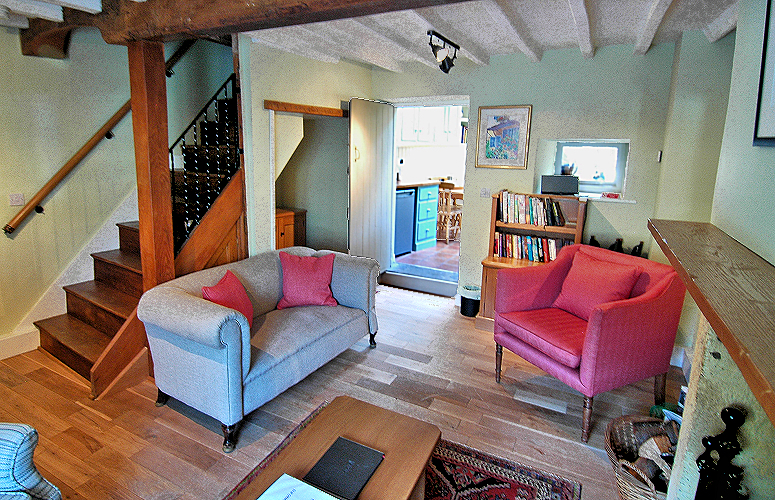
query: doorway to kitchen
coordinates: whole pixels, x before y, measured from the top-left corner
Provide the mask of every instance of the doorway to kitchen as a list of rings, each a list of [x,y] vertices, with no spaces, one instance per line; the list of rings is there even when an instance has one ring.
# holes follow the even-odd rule
[[[396,285],[444,295],[454,295],[457,291],[468,122],[468,104],[397,105],[395,119],[395,169],[396,179],[394,256],[388,271]]]

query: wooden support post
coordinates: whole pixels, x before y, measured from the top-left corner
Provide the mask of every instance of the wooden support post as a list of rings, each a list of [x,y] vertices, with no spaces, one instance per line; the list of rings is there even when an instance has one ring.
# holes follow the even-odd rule
[[[168,153],[167,111],[164,48],[162,42],[133,41],[127,43],[129,60],[132,112],[137,176],[140,242],[144,290],[175,277],[172,219],[171,184]]]

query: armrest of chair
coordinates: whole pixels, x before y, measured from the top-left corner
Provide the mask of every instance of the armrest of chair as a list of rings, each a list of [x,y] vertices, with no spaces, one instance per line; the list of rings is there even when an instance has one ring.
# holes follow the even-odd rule
[[[580,370],[581,381],[585,386],[594,388],[595,392],[601,392],[664,372],[668,369],[684,299],[685,288],[676,272],[667,275],[650,289],[638,297],[597,305],[590,316],[582,354]]]
[[[502,269],[498,271],[496,289],[494,309],[499,313],[546,308],[550,307],[559,294],[564,280],[572,263],[573,255],[569,253],[564,252],[559,254],[556,260],[546,264],[536,266]]]

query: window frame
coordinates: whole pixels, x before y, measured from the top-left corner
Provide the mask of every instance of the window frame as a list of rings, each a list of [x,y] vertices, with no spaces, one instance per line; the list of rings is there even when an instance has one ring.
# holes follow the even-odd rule
[[[595,147],[605,146],[617,148],[616,182],[604,182],[584,181],[579,178],[579,191],[583,193],[594,193],[613,192],[623,194],[628,163],[630,142],[627,140],[562,140],[557,142],[555,160],[555,175],[561,174],[563,148],[567,146],[582,147],[586,146]]]

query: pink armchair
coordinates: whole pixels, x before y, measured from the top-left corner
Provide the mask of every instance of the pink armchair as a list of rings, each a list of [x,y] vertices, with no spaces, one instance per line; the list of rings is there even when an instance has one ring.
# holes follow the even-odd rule
[[[572,245],[562,248],[555,261],[541,266],[507,269],[498,271],[495,304],[494,339],[496,343],[496,381],[500,384],[503,346],[584,395],[582,441],[587,442],[589,437],[593,396],[649,377],[656,376],[654,390],[656,405],[664,402],[666,377],[686,289],[673,267],[645,259],[586,245]]]

